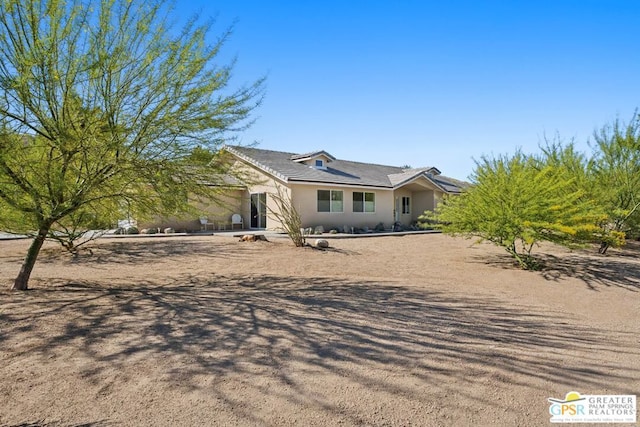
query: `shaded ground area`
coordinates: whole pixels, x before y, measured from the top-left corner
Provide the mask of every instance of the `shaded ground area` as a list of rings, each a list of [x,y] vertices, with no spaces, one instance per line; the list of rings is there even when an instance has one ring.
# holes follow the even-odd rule
[[[561,397],[573,389],[585,394],[637,394],[640,389],[640,348],[638,320],[640,263],[627,252],[616,252],[606,257],[543,247],[549,269],[536,273],[513,270],[499,249],[438,235],[335,241],[332,252],[291,248],[286,241],[246,243],[220,238],[187,238],[176,240],[99,241],[92,254],[73,259],[48,247],[34,275],[34,290],[22,294],[0,292],[0,424],[7,425],[361,425],[549,425],[547,397]],[[1,243],[0,272],[4,277],[18,267],[24,242]]]

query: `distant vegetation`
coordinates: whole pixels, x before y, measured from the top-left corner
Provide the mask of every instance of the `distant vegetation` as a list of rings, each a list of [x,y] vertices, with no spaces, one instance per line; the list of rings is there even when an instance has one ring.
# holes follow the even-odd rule
[[[472,177],[472,185],[460,197],[448,197],[438,207],[435,213],[426,212],[421,218],[423,226],[438,226],[446,233],[489,241],[506,249],[524,269],[536,269],[541,267],[531,252],[539,242],[548,241],[567,246],[598,242],[600,253],[605,253],[609,247],[624,245],[625,238],[637,237],[640,232],[640,117],[636,111],[628,124],[617,120],[595,132],[590,155],[578,152],[573,142],[565,144],[555,141],[543,146],[540,153],[528,154],[517,151],[513,154],[494,157],[484,157],[477,161]]]

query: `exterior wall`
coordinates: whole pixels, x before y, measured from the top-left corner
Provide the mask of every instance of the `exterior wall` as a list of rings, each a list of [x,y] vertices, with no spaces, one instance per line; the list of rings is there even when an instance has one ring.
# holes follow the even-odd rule
[[[436,205],[435,202],[435,190],[425,190],[423,191],[418,191],[413,193],[412,220],[416,220],[424,212],[428,210],[433,211]]]
[[[238,210],[243,219],[245,228],[250,229],[252,212],[251,205],[251,194],[262,193],[266,193],[266,224],[263,228],[270,230],[282,230],[281,224],[271,212],[278,210],[273,195],[278,193],[278,187],[281,190],[283,197],[287,198],[291,196],[290,190],[284,183],[265,174],[251,166],[239,161],[235,164],[234,169],[250,183],[247,189],[243,191],[241,204]]]
[[[240,190],[229,190],[221,194],[218,201],[205,202],[195,203],[197,209],[202,211],[202,215],[207,216],[209,224],[207,228],[216,230],[220,227],[228,227],[231,222],[231,214],[240,212],[240,208],[243,204],[244,196],[244,191]],[[165,218],[161,217],[156,217],[146,221],[141,221],[137,224],[139,229],[150,228],[159,228],[162,230],[168,227],[172,228],[177,232],[189,232],[200,231],[202,227],[199,218],[197,214],[181,216],[177,216]]]
[[[321,185],[291,184],[291,193],[293,204],[302,217],[303,227],[315,227],[321,225],[328,231],[333,228],[342,230],[344,226],[361,228],[366,227],[373,228],[378,224],[382,222],[387,229],[394,223],[394,204],[393,191],[384,189],[375,189]],[[337,190],[343,192],[343,212],[318,212],[317,205],[317,190]],[[353,191],[358,192],[371,192],[375,194],[375,212],[370,213],[358,212],[353,212]]]

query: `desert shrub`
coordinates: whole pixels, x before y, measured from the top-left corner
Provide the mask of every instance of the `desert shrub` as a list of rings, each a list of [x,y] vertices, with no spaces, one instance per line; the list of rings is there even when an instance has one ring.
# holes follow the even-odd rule
[[[585,194],[563,170],[540,159],[517,152],[513,155],[494,158],[483,157],[477,164],[473,176],[473,185],[461,195],[445,198],[436,210],[435,215],[426,215],[426,219],[438,225],[444,232],[489,241],[504,248],[518,263],[523,269],[539,269],[540,265],[532,254],[533,249],[540,241],[548,241],[568,246],[572,246],[593,240],[597,236],[604,237],[598,223],[606,217],[597,204]]]

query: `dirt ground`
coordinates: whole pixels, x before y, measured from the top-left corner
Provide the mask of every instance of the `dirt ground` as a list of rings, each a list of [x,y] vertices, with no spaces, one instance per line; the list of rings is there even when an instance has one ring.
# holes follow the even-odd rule
[[[640,250],[634,246],[602,256],[587,250],[571,251],[550,246],[540,248],[548,267],[542,272],[517,271],[503,249],[436,234],[330,240],[331,249],[294,248],[287,239],[273,238],[268,242],[239,242],[232,237],[210,236],[151,238],[101,239],[75,260],[51,246],[44,247],[26,294],[6,291],[18,271],[29,242],[0,240],[0,426],[94,426],[138,425],[305,426],[363,425],[384,426],[549,425],[549,397],[563,398],[569,390],[587,394],[640,394]]]

